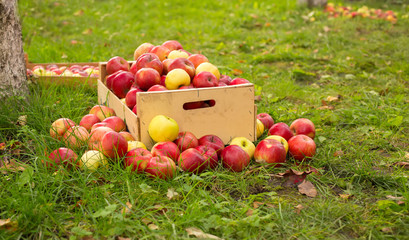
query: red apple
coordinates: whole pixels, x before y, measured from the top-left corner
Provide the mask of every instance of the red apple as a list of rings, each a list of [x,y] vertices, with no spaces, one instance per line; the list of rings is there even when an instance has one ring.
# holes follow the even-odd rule
[[[114,130],[110,127],[109,126],[109,124],[105,122],[99,122],[97,123],[96,123],[92,126],[90,131],[92,132],[94,129],[101,127],[106,127],[111,128],[109,129]]]
[[[90,135],[89,134],[88,130],[81,126],[73,126],[64,133],[63,138],[64,142],[71,148],[79,148],[86,144],[88,141]]]
[[[166,86],[166,82],[165,84],[166,80],[166,75],[162,75],[160,81],[160,85],[164,86],[165,88]]]
[[[120,70],[107,76],[106,79],[105,83],[107,87],[107,88],[111,90],[112,88],[112,84],[113,80],[119,73],[124,72],[125,72],[124,70]]]
[[[57,167],[61,165],[62,166],[67,167],[69,168],[73,166],[77,166],[78,161],[78,157],[77,154],[71,149],[62,147],[57,149],[50,153],[48,157],[50,159],[45,161],[45,163],[46,167],[51,169],[56,170]]]
[[[189,148],[196,148],[199,144],[198,140],[194,134],[190,132],[186,131],[182,132],[179,132],[178,136],[177,136],[176,140],[174,140],[175,143],[178,147],[180,151],[181,152],[182,152]]]
[[[141,89],[145,91],[149,89],[152,86],[158,84],[160,84],[160,79],[161,79],[160,75],[155,69],[149,68],[143,68],[139,70],[138,70],[135,76],[136,83],[139,87]]]
[[[102,136],[101,143],[101,152],[108,157],[112,159],[118,159],[122,157],[126,154],[128,147],[128,143],[125,138],[118,133],[114,131],[110,131],[106,133]]]
[[[267,113],[261,113],[257,114],[256,118],[260,120],[263,124],[264,125],[264,129],[270,129],[274,123],[274,121],[272,117]]]
[[[219,160],[218,162],[218,157],[216,151],[212,148],[207,146],[201,145],[202,146],[198,146],[194,149],[196,149],[203,155],[206,160],[205,164],[206,164],[209,169],[213,169],[217,167]]]
[[[137,104],[132,108],[132,112],[136,115],[137,115]]]
[[[164,86],[159,84],[155,84],[157,85],[154,85],[147,90],[147,92],[158,91],[164,91],[169,90]]]
[[[131,69],[130,71],[134,74],[136,74],[137,71],[143,68],[152,68],[156,70],[161,75],[163,71],[163,64],[157,55],[156,55],[152,53],[145,53],[138,58],[136,62],[132,64]]]
[[[125,168],[131,166],[133,166],[132,167],[131,171],[135,171],[139,173],[141,173],[145,170],[148,163],[153,156],[152,155],[148,150],[141,148],[134,148],[126,153],[124,160],[124,162]]]
[[[254,154],[254,158],[256,162],[266,164],[272,165],[276,167],[278,167],[282,165],[279,163],[285,163],[286,159],[286,151],[284,145],[280,142],[274,139],[267,139],[260,141],[257,145]]]
[[[250,158],[249,156],[240,146],[236,145],[230,145],[223,149],[223,150],[221,154],[221,160],[223,164],[224,167],[231,170],[231,171],[238,172],[242,171],[242,170],[248,166],[250,162]]]
[[[100,127],[99,127],[92,129],[90,133],[90,137],[88,141],[88,148],[92,150],[97,150],[102,151],[101,144],[102,137],[108,132],[114,131],[114,130],[108,127],[102,126]]]
[[[174,69],[182,69],[186,71],[189,75],[191,79],[195,76],[195,68],[193,64],[188,59],[184,58],[176,58],[172,61],[170,62],[167,68],[168,72],[169,72]]]
[[[280,122],[272,125],[270,129],[269,127],[269,135],[278,135],[282,137],[288,141],[290,138],[294,136],[291,130],[287,124],[282,122]]]
[[[193,86],[197,88],[210,87],[214,87],[218,86],[219,81],[216,77],[215,75],[210,72],[201,72],[195,76],[194,77],[192,83],[193,81]]]
[[[300,134],[293,137],[288,141],[289,149],[289,151],[292,157],[297,160],[301,162],[301,161],[309,159],[315,155],[316,151],[316,145],[313,139],[305,135]]]
[[[92,114],[88,114],[84,116],[83,116],[79,123],[79,125],[85,128],[89,131],[91,131],[92,126],[96,123],[100,122],[100,120],[96,115]]]
[[[197,68],[201,63],[205,62],[209,62],[206,56],[205,56],[201,54],[193,54],[188,57],[188,60],[193,63],[194,67]]]
[[[295,120],[291,123],[290,128],[294,135],[298,135],[301,134],[306,135],[313,139],[314,139],[315,135],[315,128],[314,123],[310,120],[306,118],[300,118]]]
[[[219,159],[224,148],[224,143],[218,136],[210,134],[208,135],[202,136],[202,137],[198,139],[199,145],[202,145],[210,147],[214,149],[217,152]]]
[[[131,72],[127,72],[125,71],[118,74],[113,78],[111,88],[112,92],[119,98],[125,98],[126,95],[131,88],[135,81],[135,77]]]
[[[92,107],[89,113],[90,114],[95,114],[101,121],[108,117],[116,115],[114,109],[107,106],[101,105],[96,105]]]
[[[178,164],[180,168],[184,171],[189,172],[193,172],[197,174],[203,172],[207,167],[206,160],[204,156],[202,155],[200,151],[194,148],[189,148],[181,153],[178,160]]]
[[[125,104],[131,109],[136,105],[137,97],[137,92],[144,92],[138,87],[136,88],[131,88],[129,92],[126,94],[125,99]]]
[[[145,53],[149,53],[152,49],[154,46],[153,44],[149,43],[143,43],[137,47],[134,52],[134,60],[137,60],[139,56],[140,56]]]
[[[167,48],[171,51],[176,50],[183,49],[182,45],[177,41],[175,40],[170,40],[166,41],[161,45]]]
[[[60,118],[56,120],[51,124],[50,132],[50,136],[53,138],[57,139],[61,139],[65,132],[70,128],[77,125],[76,124],[76,123],[70,119],[68,118]]]
[[[167,141],[165,142],[159,142],[154,145],[151,150],[152,155],[153,157],[158,156],[163,156],[171,158],[172,160],[176,162],[178,160],[180,153],[180,151],[178,147],[174,142]]]
[[[111,128],[112,129],[116,132],[120,132],[126,130],[126,125],[124,121],[124,120],[117,116],[112,116],[107,118],[102,121],[103,122],[107,123],[107,127]]]
[[[193,89],[194,87],[192,83],[191,84],[182,86],[178,88],[179,90],[184,89]]]
[[[106,71],[107,75],[109,75],[120,70],[129,71],[129,64],[124,58],[117,56],[112,58],[107,62],[106,67]],[[71,68],[70,69],[72,72]]]
[[[226,85],[230,85],[230,83],[232,80],[233,79],[229,76],[227,75],[223,75],[223,74],[220,76],[219,83],[225,83]]]
[[[168,69],[170,64],[172,63],[174,59],[166,59],[162,61],[163,65],[163,70],[162,74],[166,74],[170,71]]]
[[[130,141],[134,141],[136,140],[132,135],[130,132],[126,131],[120,131],[119,134],[123,136],[128,142]]]
[[[242,84],[249,83],[251,82],[246,79],[242,78],[236,78],[232,80],[229,85],[238,85]]]
[[[176,166],[175,162],[171,159],[167,157],[162,156],[158,156],[156,157],[152,157],[147,164],[145,171],[146,174],[151,177],[157,177],[163,179],[169,179],[173,178],[176,172]]]
[[[156,46],[151,49],[150,53],[154,53],[155,54],[159,57],[160,61],[162,61],[166,59],[171,50],[170,50],[167,48],[163,46]]]

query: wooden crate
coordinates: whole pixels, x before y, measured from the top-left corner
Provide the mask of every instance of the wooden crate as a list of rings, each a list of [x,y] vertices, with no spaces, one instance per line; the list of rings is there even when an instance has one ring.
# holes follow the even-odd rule
[[[97,81],[98,77],[86,77],[66,76],[37,76],[33,78],[33,82],[34,81],[47,86],[54,84],[68,86],[76,86],[84,84],[89,87],[93,88],[97,87]],[[69,67],[73,65],[78,65],[82,66],[87,65],[94,66],[99,66],[99,62],[93,62],[71,63],[34,63],[26,62],[26,67],[31,70],[35,66],[43,66],[45,69],[47,65],[56,65],[59,67],[65,66]]]
[[[117,115],[122,118],[126,122],[129,131],[137,140],[142,141],[149,149],[154,143],[148,133],[148,127],[149,123],[154,116],[161,114],[175,119],[179,126],[179,131],[189,131],[199,138],[208,134],[213,134],[219,136],[226,145],[235,137],[245,137],[252,141],[256,141],[256,115],[257,111],[254,102],[254,85],[250,83],[246,84],[231,86],[208,88],[176,90],[172,90],[155,92],[137,92],[137,98],[138,106],[136,115],[116,96],[105,85],[101,80],[98,80],[98,100],[100,104],[104,104],[114,109]],[[215,100],[215,105],[211,107],[186,110],[182,107],[186,103],[207,100]],[[105,71],[106,63],[100,63],[100,79],[105,79]]]

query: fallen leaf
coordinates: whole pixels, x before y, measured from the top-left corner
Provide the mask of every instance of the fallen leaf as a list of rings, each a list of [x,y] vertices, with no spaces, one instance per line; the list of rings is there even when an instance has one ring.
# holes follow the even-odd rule
[[[141,221],[146,225],[148,225],[152,223],[153,221],[147,218],[142,218]]]
[[[233,69],[232,72],[233,75],[240,75],[244,72],[242,70],[238,69]]]
[[[346,200],[351,198],[353,195],[349,194],[339,194],[339,195],[341,198]]]
[[[252,216],[254,212],[254,210],[252,209],[248,209],[246,212],[246,216]]]
[[[287,180],[283,185],[287,187],[290,187],[298,184],[304,181],[307,176],[308,175],[312,173],[319,173],[317,169],[310,167],[309,168],[309,169],[305,171],[299,171],[291,169],[286,170],[284,173],[280,173],[277,175],[286,178],[287,178]]]
[[[169,200],[175,199],[179,197],[180,196],[179,193],[176,192],[173,188],[169,188],[167,192],[167,196]]]
[[[409,152],[405,152],[405,158],[408,159],[409,159]],[[0,145],[1,146],[1,143]],[[0,149],[1,151],[1,148]]]
[[[406,169],[409,169],[409,162],[402,162],[404,161],[395,163],[393,164],[399,167],[402,167]]]
[[[17,125],[23,126],[26,125],[27,121],[27,115],[21,115],[23,116],[19,116],[17,121]]]
[[[296,207],[295,205],[295,212],[298,214],[300,214],[301,210],[304,209],[304,206],[300,204],[299,203]]]
[[[256,209],[260,206],[265,204],[262,202],[255,201],[254,203],[253,201],[253,207]]]
[[[157,230],[160,228],[158,226],[152,223],[148,225],[148,228],[151,230]]]
[[[18,226],[18,222],[16,221],[11,221],[10,217],[9,219],[0,219],[0,229],[5,229],[9,231],[12,231],[13,232],[17,230]]]
[[[132,205],[130,202],[126,202],[125,206],[126,205],[122,210],[121,212],[122,214],[126,214],[130,213],[133,206]]]
[[[162,206],[158,204],[156,205],[154,205],[153,208],[154,209],[159,213],[161,214],[165,214],[167,212],[167,208],[165,208]]]
[[[317,191],[313,184],[310,182],[305,180],[300,184],[298,185],[298,189],[301,194],[304,194],[308,196],[313,198],[317,196]]]
[[[389,227],[385,227],[380,230],[383,232],[390,233],[394,232],[391,230],[393,229]]]
[[[71,43],[73,45],[79,44],[78,43],[78,41],[76,40],[71,40],[70,44]]]
[[[1,143],[0,144],[0,150],[2,150],[6,149],[6,144],[7,143],[3,142]]]
[[[335,157],[339,156],[343,156],[344,154],[345,153],[341,150],[336,150],[338,151],[334,152],[333,156]]]
[[[262,99],[260,95],[256,95],[254,98],[255,101],[261,101],[261,99]]]
[[[87,29],[82,32],[83,35],[89,35],[93,33],[93,30],[90,28]]]
[[[118,236],[117,239],[118,240],[131,240],[131,238],[122,237]]]
[[[323,110],[327,110],[325,109],[332,110],[335,108],[333,106],[321,106],[316,109]]]
[[[341,96],[340,95],[336,96],[329,96],[325,99],[329,102],[339,101],[341,98]]]
[[[327,26],[324,26],[323,28],[324,32],[328,32],[332,30]]]
[[[7,174],[9,172],[14,172],[23,171],[27,168],[25,166],[17,162],[13,159],[10,160],[6,162],[5,160],[5,165],[3,165],[0,169],[3,174]]]
[[[398,197],[390,195],[387,195],[386,198],[393,200],[402,200],[405,198],[401,197]]]
[[[267,22],[263,25],[266,27],[270,27],[271,25],[271,23]]]
[[[197,228],[193,227],[190,227],[185,229],[188,234],[188,235],[192,235],[196,237],[196,238],[203,239],[222,239],[214,235],[205,233],[201,230]]]
[[[84,10],[81,9],[77,11],[74,13],[74,16],[80,16],[84,14]]]

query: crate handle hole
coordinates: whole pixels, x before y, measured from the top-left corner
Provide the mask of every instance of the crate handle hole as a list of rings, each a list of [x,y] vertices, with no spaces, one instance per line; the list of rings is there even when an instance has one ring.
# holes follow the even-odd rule
[[[186,110],[191,110],[205,108],[214,107],[216,105],[216,101],[214,99],[210,99],[210,100],[199,101],[189,102],[183,104],[183,109]]]

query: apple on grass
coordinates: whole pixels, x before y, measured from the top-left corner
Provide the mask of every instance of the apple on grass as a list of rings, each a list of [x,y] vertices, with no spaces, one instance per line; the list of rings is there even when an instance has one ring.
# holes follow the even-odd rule
[[[160,142],[173,141],[177,138],[179,131],[179,127],[177,122],[173,119],[169,117],[162,115],[156,115],[150,122],[148,126],[148,132],[151,138],[156,142]]]
[[[109,165],[107,157],[104,154],[97,150],[87,150],[82,156],[79,162],[79,165],[80,169],[87,170],[93,172],[100,168],[104,168],[107,169]]]
[[[174,161],[168,157],[160,156],[155,156],[157,157],[152,157],[147,164],[145,169],[145,173],[149,176],[167,180],[167,179],[171,179],[175,176],[176,172],[176,165]]]
[[[177,41],[175,40],[170,40],[166,41],[161,45],[167,48],[171,51],[176,50],[183,49],[182,45]]]
[[[55,169],[59,166],[67,167],[69,168],[77,165],[78,156],[77,155],[72,149],[62,147],[55,150],[50,153],[47,160],[44,162],[46,167],[50,169],[57,170]]]
[[[196,75],[200,73],[201,72],[210,72],[215,75],[217,79],[220,79],[220,73],[217,67],[214,65],[208,62],[204,62],[197,66],[196,69]]]
[[[196,148],[199,144],[198,140],[195,135],[191,132],[185,131],[181,132],[179,132],[177,137],[174,141],[174,142],[178,147],[180,151],[181,153],[189,148]]]
[[[315,127],[314,123],[310,120],[306,118],[298,118],[291,123],[290,128],[294,135],[299,135],[301,134],[306,135],[313,139],[314,139],[315,135]]]
[[[287,140],[282,137],[278,135],[271,135],[269,136],[268,136],[264,139],[273,139],[279,141],[284,147],[286,151],[287,154],[288,150],[288,144]]]
[[[213,73],[204,71],[206,72],[201,72],[199,73],[195,76],[194,77],[192,82],[194,87],[198,88],[209,87],[214,87],[218,86],[219,81]]]
[[[206,161],[205,160],[205,164],[209,169],[213,169],[217,167],[219,160],[218,156],[216,152],[213,148],[207,146],[201,145],[194,148],[196,149],[202,154]]]
[[[249,155],[250,159],[253,157],[255,149],[255,146],[253,142],[248,139],[244,137],[236,137],[232,139],[229,145],[236,145],[240,147]]]
[[[116,114],[113,108],[107,107],[109,106],[100,105],[96,105],[92,107],[89,113],[90,114],[94,114],[102,121],[106,118],[111,116],[115,116]]]
[[[287,141],[292,137],[294,136],[293,133],[287,124],[283,122],[279,122],[272,125],[272,126],[269,130],[269,135],[277,135],[281,136]]]
[[[135,172],[140,173],[144,172],[148,163],[153,156],[152,155],[148,150],[141,148],[134,148],[126,153],[124,160],[124,162],[125,168],[130,167],[131,167],[131,171],[137,171]]]
[[[73,120],[72,120],[68,118],[60,118],[56,120],[51,124],[50,132],[50,136],[55,139],[61,139],[66,131],[70,128],[77,125],[76,124]]]
[[[106,65],[106,71],[107,75],[109,75],[120,70],[129,71],[129,64],[124,58],[117,56],[115,56],[108,61]]]
[[[114,131],[110,131],[106,133],[105,133],[102,138],[100,144],[100,148],[102,153],[108,157],[112,159],[119,159],[125,155],[128,149],[128,143],[125,138],[118,133]]]
[[[95,123],[91,128],[91,132],[95,129],[101,127],[107,127],[109,128],[113,130],[111,127],[109,127],[109,124],[105,122],[97,122],[99,123]]]
[[[100,122],[100,120],[96,115],[92,114],[88,114],[84,116],[83,116],[79,123],[79,125],[85,128],[89,131],[91,131],[92,126],[96,123]]]
[[[194,148],[189,148],[181,153],[177,162],[178,162],[178,166],[184,171],[188,172],[192,172],[198,174],[204,171],[207,167],[206,159],[205,158],[203,154],[198,150]]]
[[[81,126],[73,126],[65,132],[63,136],[63,140],[69,147],[77,149],[81,147],[87,143],[89,139],[90,135],[88,131],[88,130]]]
[[[125,131],[126,129],[126,125],[124,121],[124,120],[117,116],[112,116],[107,118],[106,118],[101,122],[106,123],[107,123],[107,127],[111,128],[112,129],[117,132]]]
[[[150,53],[153,53],[159,57],[160,61],[162,61],[166,59],[167,59],[167,57],[170,52],[171,51],[167,48],[163,46],[159,46],[161,45],[157,46],[156,46],[151,49]]]
[[[126,140],[127,142],[128,140],[128,144],[130,141],[136,141],[135,139],[130,132],[126,131],[120,131],[119,134],[123,136]]]
[[[241,147],[237,145],[230,145],[223,149],[223,150],[221,154],[221,160],[224,167],[231,170],[232,171],[237,172],[244,171],[242,170],[248,166],[250,162],[250,158],[248,154]]]
[[[137,71],[135,75],[135,82],[137,86],[141,89],[145,91],[147,90],[154,85],[159,84],[160,84],[161,75],[154,69],[150,68],[142,68]]]
[[[263,133],[264,131],[264,124],[258,119],[256,119],[256,135],[258,139]]]
[[[176,162],[178,160],[180,153],[180,151],[177,145],[173,142],[169,141],[164,141],[166,142],[159,142],[154,145],[153,146],[151,150],[152,156],[154,157],[159,156],[163,156],[171,158],[172,160]]]
[[[177,69],[170,70],[166,76],[165,83],[167,89],[172,90],[178,89],[182,86],[186,86],[190,85],[191,81],[191,79],[189,75],[185,70],[177,68]]]
[[[140,56],[145,53],[149,53],[152,49],[154,46],[153,44],[149,43],[143,43],[137,47],[134,52],[134,60],[136,61],[139,57]]]
[[[102,150],[101,147],[101,141],[103,136],[108,132],[114,131],[114,130],[110,128],[105,126],[101,126],[101,127],[94,128],[90,133],[90,137],[88,141],[88,148],[92,150]]]
[[[308,160],[314,156],[316,152],[316,145],[313,139],[305,135],[300,134],[300,135],[293,136],[288,142],[290,155],[296,160],[300,162],[306,160]]]
[[[190,62],[192,62],[195,68],[197,68],[200,64],[205,62],[209,62],[206,56],[205,56],[201,54],[193,54],[187,58]]]
[[[186,71],[189,75],[191,79],[195,76],[195,68],[193,64],[188,59],[184,58],[174,58],[169,64],[167,67],[167,71],[169,72],[173,70],[174,69],[182,69]]]
[[[152,68],[156,70],[161,75],[163,71],[163,64],[161,60],[160,60],[158,56],[152,53],[145,53],[138,58],[136,62],[132,64],[130,71],[134,74],[136,74],[137,71],[143,68]]]
[[[280,142],[274,139],[264,139],[258,143],[256,148],[255,150],[254,157],[255,161],[259,163],[271,165],[277,167],[281,166],[281,163],[285,163],[286,161],[286,151],[284,145]]]
[[[268,130],[268,129],[272,128],[271,127],[274,123],[274,119],[267,113],[260,113],[258,114],[257,114],[256,118],[262,122],[264,126],[264,128]]]
[[[207,134],[209,135],[205,135],[198,139],[199,145],[199,146],[202,145],[207,146],[214,149],[217,152],[219,159],[224,148],[224,144],[222,140],[218,136],[211,134]]]

